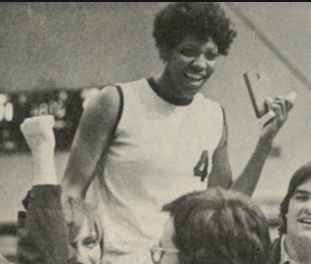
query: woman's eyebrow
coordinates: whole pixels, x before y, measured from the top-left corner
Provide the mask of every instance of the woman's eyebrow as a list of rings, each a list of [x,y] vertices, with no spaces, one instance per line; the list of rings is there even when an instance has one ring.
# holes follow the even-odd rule
[[[296,189],[294,193],[295,194],[300,194],[311,195],[311,192],[303,189]]]

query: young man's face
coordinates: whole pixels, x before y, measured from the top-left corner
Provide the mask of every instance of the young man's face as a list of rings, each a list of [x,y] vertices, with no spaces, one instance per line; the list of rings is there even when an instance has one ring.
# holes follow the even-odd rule
[[[176,95],[186,99],[191,99],[201,88],[214,71],[216,66],[216,62],[218,55],[218,47],[211,37],[205,42],[200,41],[196,38],[190,35],[188,35],[171,51],[166,64],[166,69],[169,74],[171,81],[174,85]]]
[[[303,183],[299,186],[298,186],[293,195],[290,201],[287,216],[287,233],[286,237],[290,239],[295,239],[292,241],[297,241],[297,239],[306,239],[311,240],[311,179],[308,179]]]
[[[163,232],[159,242],[159,246],[154,247],[152,251],[152,259],[154,264],[177,264],[179,263],[178,258],[178,251],[175,246],[172,240],[173,235],[175,231],[174,226],[173,219],[171,216],[167,221]]]
[[[98,232],[95,228],[94,223],[89,223],[89,221],[85,216],[82,223],[81,228],[77,236],[71,241],[70,246],[69,253],[70,259],[75,259],[76,263],[87,264],[100,264],[101,253],[100,238]]]

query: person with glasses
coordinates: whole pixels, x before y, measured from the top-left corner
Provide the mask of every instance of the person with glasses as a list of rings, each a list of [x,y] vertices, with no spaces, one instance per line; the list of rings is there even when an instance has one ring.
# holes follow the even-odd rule
[[[266,264],[268,259],[270,244],[270,240],[268,223],[259,207],[247,196],[240,193],[229,190],[225,190],[218,187],[206,191],[194,192],[185,195],[164,206],[163,210],[170,213],[170,217],[166,223],[162,236],[158,245],[151,248],[151,257],[154,264]]]
[[[82,199],[70,198],[65,202],[61,204],[61,187],[58,182],[55,170],[54,159],[55,138],[53,130],[54,116],[39,116],[25,119],[21,126],[21,130],[31,151],[33,164],[32,187],[23,202],[26,211],[22,211],[18,213],[17,240],[17,253],[18,263],[23,264],[99,264],[103,254],[103,231],[101,226],[100,219],[93,207]]]
[[[308,162],[299,168],[293,175],[290,181],[287,193],[282,202],[280,207],[281,225],[279,229],[280,237],[274,241],[271,252],[268,264],[304,264],[311,263],[311,162]]]
[[[154,22],[153,36],[164,66],[162,71],[153,77],[106,87],[94,98],[89,101],[84,110],[72,145],[62,184],[65,196],[85,198],[92,180],[96,178],[94,195],[105,231],[105,259],[113,263],[148,246],[159,239],[167,217],[161,210],[163,205],[186,193],[197,190],[204,190],[208,187],[220,186],[237,190],[252,195],[265,161],[272,146],[272,141],[288,117],[292,104],[289,100],[277,99],[269,104],[269,108],[274,111],[275,117],[262,127],[256,149],[240,177],[233,183],[228,153],[228,135],[224,109],[216,102],[204,97],[200,92],[216,68],[218,57],[227,55],[231,44],[236,36],[236,31],[232,29],[232,24],[219,3],[211,2],[176,2],[170,4],[156,14]]]

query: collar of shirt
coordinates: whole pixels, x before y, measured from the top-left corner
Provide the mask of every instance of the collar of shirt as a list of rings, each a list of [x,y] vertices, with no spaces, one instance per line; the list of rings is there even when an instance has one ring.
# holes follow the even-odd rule
[[[292,259],[290,257],[286,251],[285,244],[285,237],[287,236],[283,235],[281,238],[281,242],[280,247],[281,247],[280,258],[280,264],[299,264],[299,263]]]

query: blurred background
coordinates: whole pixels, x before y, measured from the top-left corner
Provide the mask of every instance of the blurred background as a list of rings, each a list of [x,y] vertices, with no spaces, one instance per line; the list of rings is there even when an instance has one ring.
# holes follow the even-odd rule
[[[105,85],[134,80],[143,77],[150,77],[159,72],[163,66],[159,59],[152,35],[152,30],[154,14],[168,3],[108,3],[11,3],[1,2],[0,7],[0,200],[0,236],[0,254],[14,254],[15,246],[14,230],[17,210],[22,209],[21,201],[30,187],[31,165],[31,158],[19,129],[19,125],[26,117],[44,114],[54,114],[56,121],[55,133],[57,141],[56,162],[59,179],[61,179],[67,161],[69,148],[86,99],[93,96]],[[255,115],[243,77],[244,73],[259,68],[268,76],[268,81],[263,89],[265,96],[285,95],[293,90],[299,95],[290,114],[289,119],[275,139],[274,146],[266,163],[254,197],[260,204],[272,224],[277,224],[279,203],[285,194],[289,178],[300,165],[310,160],[311,148],[309,141],[311,125],[310,119],[311,115],[311,59],[310,2],[234,2],[223,4],[235,25],[238,34],[231,48],[228,56],[219,59],[217,70],[202,90],[205,96],[217,101],[225,107],[229,129],[229,153],[235,178],[240,173],[250,157],[258,138],[259,132],[258,121]]]

